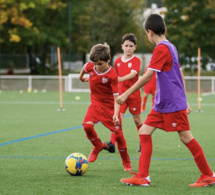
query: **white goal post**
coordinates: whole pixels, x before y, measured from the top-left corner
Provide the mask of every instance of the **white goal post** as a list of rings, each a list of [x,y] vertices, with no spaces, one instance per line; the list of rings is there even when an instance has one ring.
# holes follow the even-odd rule
[[[57,75],[53,76],[47,75],[37,75],[39,76],[31,75],[0,75],[0,90],[39,90],[54,91],[59,90],[59,78]],[[79,79],[79,74],[70,74],[68,75],[62,76],[63,82],[63,88],[65,92],[90,92],[89,86],[89,82],[81,82]],[[200,77],[201,83],[201,94],[215,94],[215,76],[202,76]],[[198,77],[194,76],[185,76],[186,90],[187,92],[191,92],[196,93],[198,90],[197,83]]]
[[[79,79],[79,74],[69,74],[68,77],[68,92],[90,92],[89,85],[89,83],[87,82],[81,82]]]
[[[87,82],[81,82],[79,79],[79,74],[69,74],[68,77],[68,92],[90,92],[89,85],[89,83]],[[201,93],[205,93],[214,94],[215,92],[215,77],[207,76],[203,76],[199,78],[201,79]],[[197,92],[197,81],[198,77],[196,76],[185,76],[186,90],[188,92]]]

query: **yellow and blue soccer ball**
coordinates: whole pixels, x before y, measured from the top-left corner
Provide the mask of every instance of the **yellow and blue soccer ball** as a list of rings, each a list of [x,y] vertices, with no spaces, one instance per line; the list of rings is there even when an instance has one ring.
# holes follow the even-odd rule
[[[66,158],[65,163],[65,168],[67,172],[71,175],[76,176],[80,176],[82,175],[87,171],[88,167],[88,161],[87,159],[83,154],[79,153],[73,153],[71,154]]]

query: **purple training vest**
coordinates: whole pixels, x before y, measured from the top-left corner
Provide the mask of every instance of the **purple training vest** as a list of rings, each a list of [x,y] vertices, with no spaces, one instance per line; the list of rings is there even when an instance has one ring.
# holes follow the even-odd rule
[[[187,104],[184,86],[179,65],[178,55],[176,47],[171,43],[168,41],[161,41],[158,45],[162,44],[167,45],[169,49],[172,57],[172,66],[170,70],[166,72],[160,71],[162,72],[156,72],[157,76],[157,89],[156,96],[154,102],[154,110],[161,113],[169,113],[178,111],[183,110],[187,108]]]

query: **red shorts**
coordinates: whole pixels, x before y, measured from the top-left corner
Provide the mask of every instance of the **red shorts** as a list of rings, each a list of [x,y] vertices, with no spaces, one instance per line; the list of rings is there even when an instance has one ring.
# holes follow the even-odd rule
[[[120,113],[123,113],[123,115],[126,111],[128,107],[129,109],[129,110],[132,115],[141,114],[141,97],[139,98],[133,99],[129,99],[125,101],[123,105],[120,106]]]
[[[87,112],[83,121],[83,125],[85,122],[89,122],[98,123],[100,121],[102,124],[112,131],[121,131],[122,129],[122,125],[120,115],[118,116],[120,121],[120,125],[116,126],[114,125],[113,118],[114,112],[114,108],[105,107],[91,104],[88,108],[87,111]]]
[[[150,113],[148,115],[144,123],[146,125],[158,128],[165,130],[166,132],[181,131],[190,130],[190,127],[187,115],[186,110],[183,110],[171,113],[162,113],[156,112],[153,108]]]
[[[144,86],[143,91],[144,93],[149,94],[155,95],[156,91],[156,86],[152,87],[152,86],[147,87],[149,86]]]

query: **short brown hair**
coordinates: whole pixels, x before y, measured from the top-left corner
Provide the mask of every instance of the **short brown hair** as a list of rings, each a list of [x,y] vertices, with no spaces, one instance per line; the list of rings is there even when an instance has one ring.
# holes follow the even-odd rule
[[[136,45],[137,43],[137,39],[135,35],[131,33],[129,33],[125,34],[122,38],[122,44],[127,40],[131,41],[132,42]]]
[[[90,51],[89,57],[92,62],[95,62],[99,60],[107,62],[111,57],[110,50],[110,49],[109,45],[105,43],[106,44],[97,44],[92,47]]]
[[[148,33],[148,30],[151,30],[156,34],[160,36],[160,35],[164,35],[166,31],[166,26],[165,22],[161,16],[157,14],[152,14],[146,19],[145,24],[145,29]]]

